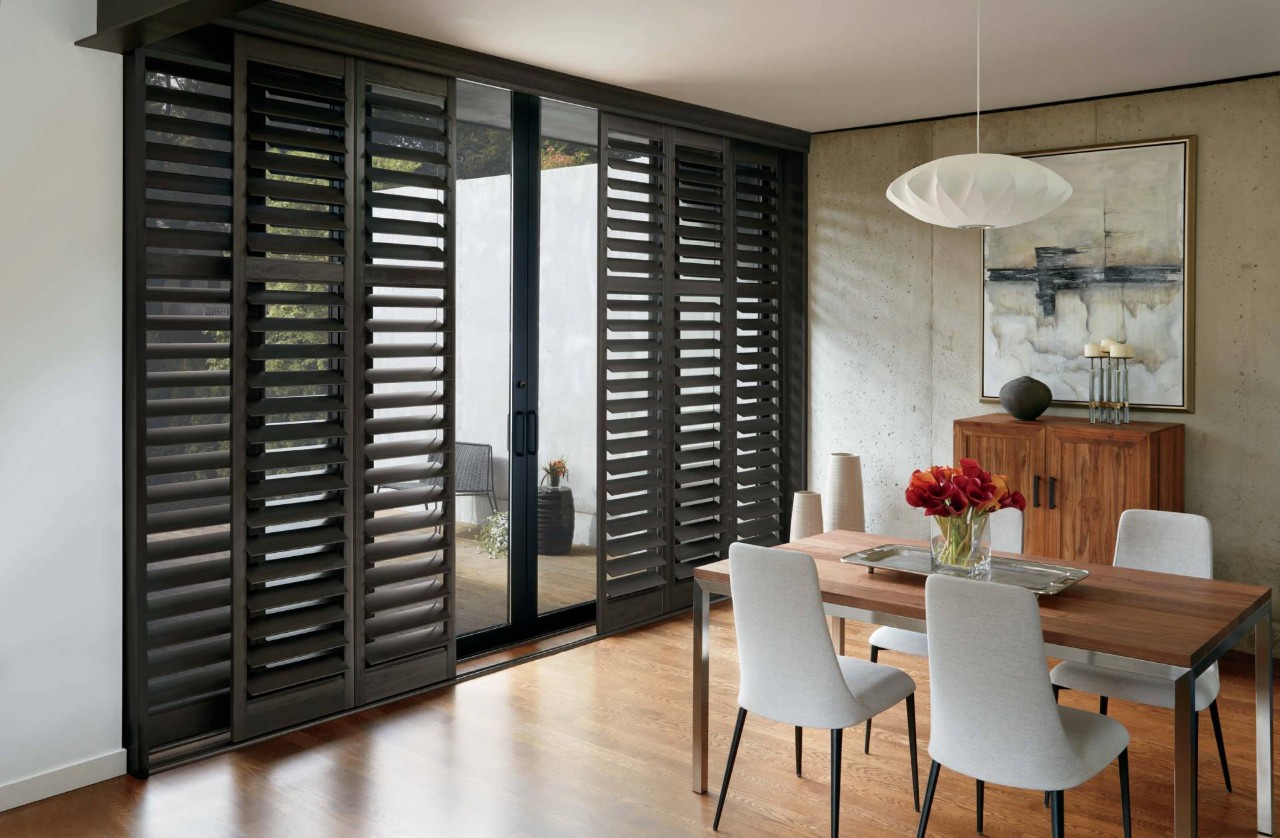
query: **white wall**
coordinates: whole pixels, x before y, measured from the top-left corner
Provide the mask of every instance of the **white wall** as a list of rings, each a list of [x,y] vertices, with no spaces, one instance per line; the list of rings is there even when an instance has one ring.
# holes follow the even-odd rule
[[[123,772],[121,733],[121,175],[122,89],[120,57],[73,46],[73,41],[94,31],[95,0],[3,0],[0,4],[0,100],[4,108],[4,130],[0,132],[0,462],[0,704],[0,810]]]

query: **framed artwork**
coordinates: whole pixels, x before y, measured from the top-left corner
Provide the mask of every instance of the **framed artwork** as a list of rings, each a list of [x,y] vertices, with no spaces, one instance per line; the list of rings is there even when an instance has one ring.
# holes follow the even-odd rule
[[[1194,389],[1194,280],[1195,136],[1021,154],[1061,174],[1074,187],[1071,199],[1043,218],[1018,226],[984,231],[981,400],[995,401],[1004,383],[1027,374],[1049,385],[1056,405],[1087,406],[1089,362],[1083,357],[1083,345],[1109,338],[1132,345],[1136,357],[1130,361],[1130,398],[1133,408],[1192,412]]]

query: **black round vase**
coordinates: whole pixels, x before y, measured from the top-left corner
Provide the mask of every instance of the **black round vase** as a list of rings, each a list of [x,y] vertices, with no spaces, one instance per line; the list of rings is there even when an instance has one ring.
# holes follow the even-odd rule
[[[546,555],[564,555],[569,553],[572,547],[575,517],[573,495],[571,489],[564,487],[539,487],[537,496],[538,518],[538,553]]]
[[[1051,389],[1044,383],[1027,375],[1007,382],[1001,389],[999,396],[1002,407],[1016,419],[1024,421],[1033,421],[1049,407],[1052,401]]]

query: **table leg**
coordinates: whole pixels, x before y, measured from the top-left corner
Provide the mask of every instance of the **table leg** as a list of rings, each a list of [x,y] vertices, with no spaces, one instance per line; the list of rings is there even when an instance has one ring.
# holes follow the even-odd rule
[[[1197,833],[1197,751],[1198,741],[1197,718],[1194,705],[1195,689],[1195,674],[1190,671],[1175,681],[1174,744],[1175,770],[1174,793],[1174,835],[1178,838],[1193,838]]]
[[[1257,796],[1257,832],[1266,835],[1273,835],[1273,689],[1271,616],[1269,612],[1255,625],[1255,700],[1256,722]]]
[[[833,616],[829,618],[830,624],[830,630],[833,642],[837,655],[844,655],[846,651],[845,619]]]
[[[693,599],[693,633],[692,724],[692,790],[699,795],[707,792],[708,766],[709,678],[710,612],[710,594],[695,580]]]

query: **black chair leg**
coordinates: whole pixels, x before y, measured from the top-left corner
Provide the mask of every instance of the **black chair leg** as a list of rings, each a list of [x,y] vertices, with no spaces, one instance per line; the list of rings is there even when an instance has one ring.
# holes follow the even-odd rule
[[[866,722],[864,745],[864,754],[869,754],[869,748],[871,739],[872,719],[868,718]],[[878,662],[879,647],[872,645],[869,651],[869,660],[874,663]]]
[[[802,756],[803,728],[799,726],[795,726],[795,756],[796,776],[802,776]]]
[[[1130,797],[1129,772],[1127,748],[1119,754],[1119,767],[1122,813],[1124,838],[1131,838],[1132,827],[1131,822]]]
[[[842,747],[843,729],[832,729],[831,734],[832,759],[831,774],[831,838],[838,838],[839,830],[840,797],[841,777]]]
[[[1099,713],[1104,716],[1108,715],[1108,696],[1100,696],[1099,701]]]
[[[940,764],[936,761],[931,761],[930,773],[928,778],[917,831],[917,838],[925,838],[929,817],[940,770]]]
[[[1063,688],[1058,685],[1053,685],[1052,688],[1055,702],[1059,702],[1060,693]],[[1051,792],[1047,791],[1044,794],[1043,802],[1044,808],[1050,808],[1051,804],[1051,797],[1050,799]]]
[[[984,812],[985,784],[980,780],[976,780],[976,832],[981,835],[984,831],[984,822],[983,824]]]
[[[1064,802],[1065,795],[1063,791],[1059,790],[1052,793],[1051,798],[1051,805],[1052,827],[1051,834],[1053,838],[1064,838]]]
[[[906,703],[907,717],[913,797],[915,811],[920,812],[920,805],[917,736],[914,694],[907,696]]]
[[[1209,707],[1212,722],[1226,790],[1232,793],[1232,787],[1222,731],[1217,701],[1215,700]]]
[[[725,770],[713,824],[713,830],[717,830],[727,796],[730,781],[747,713],[746,708],[739,708]]]

